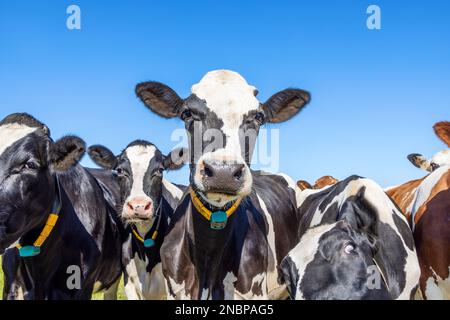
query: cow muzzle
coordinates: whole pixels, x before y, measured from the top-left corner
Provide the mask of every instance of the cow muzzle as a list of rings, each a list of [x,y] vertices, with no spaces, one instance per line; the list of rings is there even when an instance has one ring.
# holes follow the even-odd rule
[[[125,202],[125,204],[122,213],[123,218],[129,220],[150,220],[153,215],[153,201],[148,197],[138,196],[140,197],[135,197]]]
[[[194,180],[196,186],[209,201],[214,205],[219,207],[239,197],[244,197],[250,193],[252,182],[252,177],[248,166],[244,163],[238,163],[216,160],[205,159],[198,164],[197,173]]]

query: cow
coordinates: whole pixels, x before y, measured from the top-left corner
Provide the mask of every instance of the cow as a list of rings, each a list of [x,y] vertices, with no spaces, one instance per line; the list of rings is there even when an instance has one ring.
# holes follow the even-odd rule
[[[266,102],[262,103],[256,98],[258,91],[236,72],[225,70],[216,70],[207,73],[198,83],[192,86],[190,96],[184,99],[168,86],[158,82],[144,82],[136,85],[136,94],[151,111],[165,118],[182,118],[188,135],[189,149],[186,158],[190,165],[190,184],[174,212],[173,218],[161,249],[162,269],[168,285],[168,299],[262,299],[287,297],[286,286],[279,277],[278,266],[280,261],[297,242],[297,195],[300,191],[293,180],[282,174],[271,174],[250,169],[252,153],[260,127],[267,123],[278,123],[286,121],[295,116],[310,100],[310,93],[299,89],[285,89],[271,96]]]
[[[421,269],[420,288],[421,296],[426,299],[450,299],[450,213],[450,160],[445,161],[443,155],[450,154],[448,149],[438,153],[439,157],[434,156],[433,159],[412,163],[430,173],[423,178],[412,180],[396,187],[390,188],[386,191],[403,211],[413,231],[415,242],[417,248]],[[435,134],[450,148],[450,122],[444,121],[434,125]],[[408,160],[414,159],[410,154]]]
[[[292,299],[346,300],[351,299],[410,299],[416,291],[419,279],[420,271],[412,234],[402,213],[379,186],[374,181],[354,175],[326,188],[317,190],[309,189],[302,191],[299,201],[300,241],[281,262],[280,268]]]
[[[104,184],[97,180],[90,171],[78,164],[85,151],[85,142],[76,136],[66,136],[56,141],[52,140],[48,127],[27,113],[14,113],[0,121],[0,253],[4,254],[2,264],[5,276],[4,299],[90,299],[93,291],[116,287],[121,274],[120,223],[116,216],[113,193],[108,195]]]
[[[122,247],[122,264],[124,268],[124,276],[125,294],[129,300],[156,299],[167,299],[166,288],[161,266],[160,249],[162,244],[175,207],[183,193],[183,187],[175,185],[163,178],[163,171],[168,170],[176,170],[182,167],[183,162],[178,160],[182,159],[184,150],[180,149],[173,150],[170,154],[165,155],[152,143],[142,140],[137,140],[130,143],[117,157],[107,148],[101,145],[94,145],[88,148],[88,154],[95,163],[106,170],[112,170],[117,177],[117,182],[120,187],[120,215],[126,226],[124,241]]]
[[[329,175],[325,176],[320,177],[322,178],[318,178],[313,186],[306,181],[305,180],[301,180],[297,181],[297,186],[301,189],[299,190],[312,189],[321,189],[328,186],[332,185],[338,182],[339,181],[335,178]]]

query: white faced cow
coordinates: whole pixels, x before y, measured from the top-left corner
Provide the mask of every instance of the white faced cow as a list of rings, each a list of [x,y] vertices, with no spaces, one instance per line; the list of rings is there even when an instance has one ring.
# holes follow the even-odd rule
[[[163,272],[168,282],[170,298],[205,299],[262,299],[287,297],[285,286],[278,276],[278,263],[297,242],[296,186],[292,179],[284,176],[250,171],[250,161],[258,130],[263,124],[283,122],[295,116],[310,100],[310,95],[305,91],[297,89],[287,89],[277,93],[262,104],[256,97],[257,91],[235,72],[224,70],[208,72],[200,82],[192,86],[191,95],[185,99],[180,98],[172,89],[158,82],[147,82],[136,85],[136,94],[152,111],[166,118],[179,117],[184,121],[190,144],[190,186],[177,207],[169,231],[161,248]]]
[[[163,178],[163,170],[175,170],[181,168],[183,164],[181,160],[184,152],[182,149],[177,149],[164,156],[156,146],[149,142],[141,140],[137,140],[129,144],[117,157],[104,146],[99,145],[91,146],[88,152],[93,161],[104,169],[113,170],[117,178],[120,188],[120,213],[126,227],[124,242],[122,246],[122,262],[125,268],[124,275],[125,292],[128,300],[155,299],[163,299],[167,297],[166,288],[161,266],[160,249],[162,244],[175,208],[183,193],[182,189]]]

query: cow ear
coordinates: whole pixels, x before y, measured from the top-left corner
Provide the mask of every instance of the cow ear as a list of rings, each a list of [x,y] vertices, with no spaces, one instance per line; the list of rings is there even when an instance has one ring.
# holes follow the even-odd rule
[[[117,166],[117,158],[110,149],[107,148],[101,145],[93,145],[88,148],[88,153],[93,162],[102,168],[111,170]]]
[[[310,94],[304,90],[296,89],[286,89],[275,94],[270,97],[262,106],[267,118],[267,122],[274,123],[284,122],[284,121],[288,120],[297,114],[310,100]]]
[[[136,94],[147,107],[154,112],[159,115],[165,118],[170,118],[178,116],[182,105],[183,101],[174,90],[167,86],[161,83],[157,82],[144,82],[138,84],[135,89]]]
[[[436,135],[450,148],[450,122],[448,121],[443,121],[435,124],[433,127],[434,130]]]
[[[80,161],[84,154],[86,149],[86,145],[84,141],[78,137],[74,136],[65,136],[50,145],[49,152],[49,161],[52,168],[56,171],[65,171],[69,169],[75,165]]]
[[[283,279],[287,287],[288,292],[291,299],[295,299],[297,291],[297,286],[299,279],[298,270],[292,258],[288,255],[281,261],[280,265],[279,282]]]
[[[407,157],[410,162],[416,167],[424,170],[430,172],[432,171],[431,165],[429,161],[422,155],[421,154],[413,153],[414,154],[409,154]]]
[[[303,180],[299,180],[298,182],[297,180],[297,185],[300,189],[302,191],[306,189],[312,189],[312,186],[307,181]]]
[[[177,148],[173,150],[167,155],[165,157],[164,155],[163,164],[164,169],[169,170],[177,170],[184,166],[184,164],[188,162],[187,160],[188,158],[188,149],[184,148]]]

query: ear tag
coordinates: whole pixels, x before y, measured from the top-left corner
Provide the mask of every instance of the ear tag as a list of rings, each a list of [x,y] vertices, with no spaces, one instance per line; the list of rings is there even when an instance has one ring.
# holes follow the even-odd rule
[[[154,246],[155,242],[154,240],[150,238],[151,239],[148,239],[144,240],[144,247],[148,247],[146,248]]]
[[[210,223],[210,225],[211,229],[218,230],[224,229],[227,223],[227,219],[228,219],[226,212],[222,211],[216,211],[211,214]]]
[[[30,257],[34,256],[39,255],[40,251],[40,247],[32,246],[24,246],[19,249],[19,255],[22,257]]]

